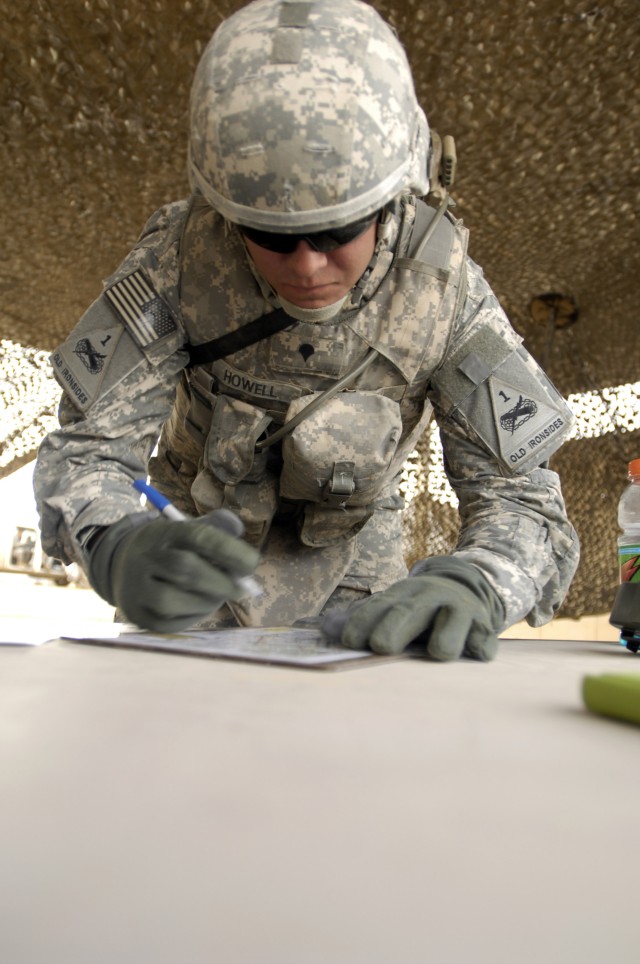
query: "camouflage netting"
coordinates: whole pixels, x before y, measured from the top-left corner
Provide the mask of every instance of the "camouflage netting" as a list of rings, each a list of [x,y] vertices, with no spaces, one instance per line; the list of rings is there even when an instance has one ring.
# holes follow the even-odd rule
[[[457,212],[471,229],[471,253],[484,269],[516,329],[565,394],[600,393],[609,386],[636,385],[629,404],[637,415],[639,341],[634,298],[640,177],[640,103],[636,79],[640,28],[637,0],[415,0],[375,0],[373,5],[396,26],[413,66],[419,98],[436,130],[455,135],[458,151]],[[244,4],[238,0],[138,0],[126,5],[113,0],[0,0],[4,28],[0,48],[0,195],[5,226],[0,269],[3,406],[10,427],[1,434],[0,477],[29,457],[55,414],[40,355],[62,339],[132,243],[151,210],[186,192],[185,155],[188,90],[199,53],[221,19]],[[640,456],[640,439],[633,413],[616,420],[616,432],[570,441],[556,458],[569,509],[583,542],[583,562],[562,614],[574,616],[608,609],[615,586],[615,503],[624,484],[627,459]],[[412,503],[407,531],[410,557],[450,548],[455,532],[455,508],[418,493]],[[575,300],[579,310],[578,322],[551,335],[551,325],[529,311],[533,297],[554,291]],[[418,476],[427,474],[424,452]]]
[[[46,432],[58,426],[55,412],[60,392],[56,382],[51,378],[48,352],[27,348],[3,339],[0,343],[0,477],[10,471],[15,470],[33,458],[34,450]]]

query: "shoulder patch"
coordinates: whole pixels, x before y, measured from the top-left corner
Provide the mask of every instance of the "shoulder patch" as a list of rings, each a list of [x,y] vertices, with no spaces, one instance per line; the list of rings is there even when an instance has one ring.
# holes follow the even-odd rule
[[[486,447],[510,474],[527,471],[549,458],[568,436],[574,423],[573,414],[548,377],[522,346],[516,347],[519,338],[514,331],[502,333],[483,327],[473,334],[448,360],[432,381],[434,403],[443,411],[443,415],[471,428]]]
[[[84,411],[88,408],[97,395],[110,362],[113,357],[123,331],[122,326],[112,328],[94,329],[83,336],[71,336],[51,357],[51,363],[58,380],[73,400],[77,407]]]
[[[141,348],[145,348],[176,332],[178,326],[169,307],[140,270],[137,270],[109,287],[103,293],[136,342]]]
[[[553,436],[557,433],[562,439],[566,434],[566,415],[557,404],[553,407],[540,387],[537,392],[534,385],[529,385],[528,390],[523,393],[521,387],[515,386],[495,376],[490,376],[488,382],[491,401],[493,408],[499,452],[503,463],[517,466],[533,458],[537,461],[538,450],[546,451],[550,447],[555,449]]]

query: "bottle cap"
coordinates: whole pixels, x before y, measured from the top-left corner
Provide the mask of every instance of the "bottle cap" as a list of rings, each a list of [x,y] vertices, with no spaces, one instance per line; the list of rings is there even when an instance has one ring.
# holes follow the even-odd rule
[[[628,472],[629,476],[640,476],[640,458],[630,461],[628,467]]]

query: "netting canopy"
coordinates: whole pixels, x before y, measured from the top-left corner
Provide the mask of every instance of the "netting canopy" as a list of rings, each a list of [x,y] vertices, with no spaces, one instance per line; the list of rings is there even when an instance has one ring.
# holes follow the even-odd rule
[[[640,103],[637,66],[640,32],[637,0],[614,0],[598,5],[582,0],[377,0],[372,4],[395,26],[412,63],[418,96],[434,129],[455,136],[460,168],[453,192],[457,213],[471,230],[471,256],[480,263],[517,331],[571,403],[578,417],[578,431],[551,462],[561,475],[568,509],[583,543],[583,562],[561,614],[572,617],[609,609],[617,580],[615,510],[630,458],[640,457],[639,392],[640,336],[636,319],[637,218],[640,202]],[[34,456],[41,437],[54,425],[58,391],[50,376],[46,355],[68,332],[130,247],[150,213],[161,204],[187,194],[186,145],[188,93],[197,59],[213,31],[243,0],[141,0],[125,5],[113,0],[0,0],[3,30],[0,42],[0,192],[5,241],[0,261],[0,477]],[[455,541],[458,516],[439,461],[437,432],[426,433],[405,471],[410,502],[406,530],[408,558],[449,550]]]
[[[0,347],[0,477],[13,471],[32,459],[36,449],[45,434],[57,426],[56,411],[60,390],[51,373],[48,352],[22,346],[2,338]]]

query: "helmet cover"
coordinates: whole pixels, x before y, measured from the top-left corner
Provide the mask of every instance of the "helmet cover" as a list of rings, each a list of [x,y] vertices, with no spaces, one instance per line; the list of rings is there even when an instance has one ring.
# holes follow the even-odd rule
[[[417,101],[407,56],[394,31],[369,4],[356,0],[255,0],[222,23],[204,51],[195,74],[191,96],[189,162],[191,182],[224,217],[239,225],[291,233],[328,229],[355,221],[382,208],[391,198],[407,190],[422,196],[428,189],[427,162],[429,134],[426,118]]]

